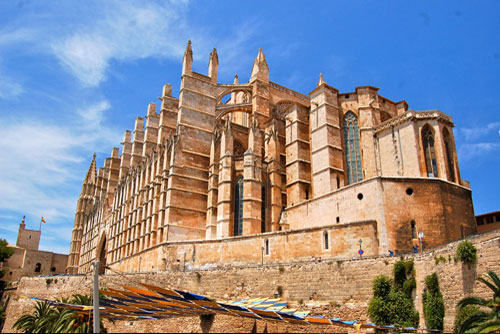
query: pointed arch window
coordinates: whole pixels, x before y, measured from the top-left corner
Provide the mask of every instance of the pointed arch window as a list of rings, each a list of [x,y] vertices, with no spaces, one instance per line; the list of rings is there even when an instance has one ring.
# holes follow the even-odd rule
[[[358,120],[356,116],[353,112],[350,111],[345,114],[343,122],[344,138],[344,144],[346,160],[346,164],[347,178],[348,184],[356,183],[362,180],[362,174],[361,159],[359,139],[359,133]]]
[[[412,239],[417,239],[417,237],[416,224],[414,220],[412,220],[410,224],[411,224]]]
[[[242,235],[243,225],[243,177],[240,176],[237,180],[234,187],[235,200],[234,203],[234,236]]]
[[[438,173],[436,157],[435,153],[434,140],[434,134],[430,126],[426,125],[422,131],[422,138],[424,151],[427,173],[429,177],[438,177]]]
[[[454,161],[453,156],[452,143],[450,135],[447,128],[445,128],[443,132],[444,143],[445,147],[446,158],[447,162],[449,175],[449,179],[452,183],[456,181],[455,174]]]

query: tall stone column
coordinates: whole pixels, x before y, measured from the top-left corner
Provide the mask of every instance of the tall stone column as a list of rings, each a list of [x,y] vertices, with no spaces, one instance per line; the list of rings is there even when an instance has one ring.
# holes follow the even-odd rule
[[[269,123],[268,128],[266,142],[266,154],[269,179],[270,207],[270,230],[274,232],[279,230],[279,226],[278,226],[283,205],[282,200],[282,180],[281,173],[284,167],[281,165],[280,156],[282,149],[278,135],[282,130],[282,121],[273,120]]]
[[[227,121],[224,131],[221,137],[220,152],[219,175],[218,191],[217,212],[217,217],[216,238],[222,238],[227,237],[232,235],[231,225],[232,209],[231,211],[232,193],[233,156],[233,136],[230,121]]]
[[[308,110],[304,107],[294,103],[288,113],[286,123],[286,164],[287,186],[287,203],[289,207],[300,203],[305,200],[310,198],[312,194],[310,189],[311,179],[310,147],[309,142],[309,124],[307,118]]]
[[[378,88],[370,86],[363,86],[361,87],[356,87],[356,91],[358,100],[359,124],[360,140],[360,146],[362,158],[363,179],[365,179],[377,176],[377,170],[375,160],[374,125],[375,127],[376,121],[375,114],[381,112],[374,109],[379,109],[378,94]],[[394,145],[397,154],[398,172],[400,175],[404,175],[403,167],[400,155],[402,154],[399,150],[399,145]]]
[[[248,150],[244,154],[244,168],[243,201],[243,235],[248,235],[261,233],[262,187],[262,153],[264,134],[257,120],[253,119],[250,129],[249,134]]]
[[[129,170],[131,161],[132,147],[131,136],[131,132],[128,130],[126,130],[124,136],[123,142],[121,143],[122,145],[122,154],[120,158],[120,163],[119,180],[123,180],[127,174]]]
[[[344,183],[344,169],[342,143],[341,126],[340,122],[341,118],[338,100],[338,90],[326,84],[321,74],[317,88],[310,93],[311,101],[310,124],[311,136],[312,173],[314,197],[323,195],[341,187]]]
[[[210,154],[210,161],[208,183],[207,213],[206,232],[206,239],[213,239],[217,237],[217,216],[218,196],[219,174],[219,159],[220,153],[219,138],[220,134],[216,129],[213,134],[212,139]]]
[[[131,167],[135,167],[142,163],[143,156],[144,134],[143,125],[144,127],[144,119],[141,117],[137,117],[135,123],[134,132],[134,136],[132,146]]]

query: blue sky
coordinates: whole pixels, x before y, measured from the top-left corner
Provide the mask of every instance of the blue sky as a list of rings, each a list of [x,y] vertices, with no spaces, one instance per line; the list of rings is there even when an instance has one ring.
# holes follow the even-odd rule
[[[277,1],[53,1],[8,0],[0,3],[0,236],[15,244],[19,221],[26,214],[28,228],[37,228],[42,215],[48,220],[42,229],[41,249],[68,253],[76,203],[93,152],[97,153],[98,167],[121,141],[124,130],[133,128],[135,117],[145,115],[148,102],[158,102],[164,82],[173,84],[174,96],[178,94],[182,57],[188,39],[193,40],[194,71],[207,73],[209,54],[213,47],[217,48],[219,57],[219,82],[232,82],[235,73],[239,74],[240,82],[247,81],[259,47],[263,48],[270,68],[270,79],[307,95],[315,86],[321,71],[326,81],[343,92],[353,92],[356,86],[372,85],[380,88],[380,94],[394,101],[406,100],[412,110],[438,109],[452,116],[462,178],[471,182],[476,214],[500,209],[498,201],[500,154],[500,1],[309,1],[305,2]]]

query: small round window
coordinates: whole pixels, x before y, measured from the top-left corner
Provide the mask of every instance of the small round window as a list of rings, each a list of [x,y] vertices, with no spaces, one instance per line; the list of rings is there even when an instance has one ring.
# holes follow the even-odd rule
[[[357,197],[359,199],[357,200],[362,200],[363,198],[363,194],[362,193],[358,193]]]
[[[406,190],[406,194],[410,196],[413,195],[414,191],[412,188],[407,188]]]

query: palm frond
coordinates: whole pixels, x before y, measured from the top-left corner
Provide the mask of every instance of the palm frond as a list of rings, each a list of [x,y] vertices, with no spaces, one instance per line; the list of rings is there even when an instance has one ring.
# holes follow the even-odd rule
[[[491,320],[483,323],[476,328],[477,332],[482,333],[486,333],[495,332],[499,330],[500,330],[500,319],[495,319],[497,320]]]
[[[488,286],[493,292],[495,295],[498,294],[498,287],[495,287],[497,286],[486,279],[482,277],[478,277],[477,280]]]
[[[494,283],[497,287],[498,290],[500,290],[500,279],[496,273],[492,271],[489,271],[487,274],[489,277]]]
[[[464,333],[472,329],[474,329],[474,333],[476,331],[475,328],[481,323],[485,321],[489,320],[489,313],[483,311],[479,311],[479,312],[473,314],[463,322],[460,328],[460,333]]]
[[[469,305],[487,306],[488,301],[482,298],[478,297],[470,296],[472,297],[468,297],[461,299],[457,305],[457,308],[461,309],[466,306]]]

